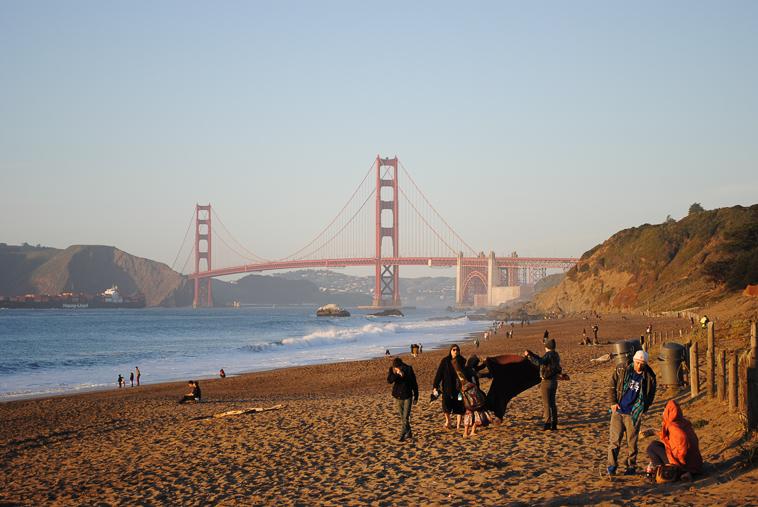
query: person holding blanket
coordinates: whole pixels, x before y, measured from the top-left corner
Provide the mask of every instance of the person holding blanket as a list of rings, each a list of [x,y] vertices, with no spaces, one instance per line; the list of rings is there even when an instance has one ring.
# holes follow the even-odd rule
[[[555,351],[556,343],[554,339],[548,339],[545,343],[545,354],[541,357],[530,351],[524,351],[524,356],[531,362],[540,369],[540,390],[543,402],[543,407],[544,423],[543,430],[557,430],[558,410],[557,412],[556,396],[558,384],[558,378],[562,371],[559,354]]]
[[[652,442],[647,449],[647,453],[651,461],[647,471],[648,474],[653,474],[658,467],[667,464],[675,465],[682,474],[682,479],[691,479],[693,474],[702,473],[703,461],[699,448],[699,441],[690,422],[684,417],[681,409],[674,399],[667,401],[663,414],[662,428],[659,435],[661,440]]]
[[[618,465],[618,456],[620,448],[621,440],[626,432],[628,453],[625,475],[634,475],[636,471],[637,445],[642,416],[648,409],[654,400],[656,392],[656,375],[648,365],[648,354],[640,350],[635,353],[632,364],[625,364],[617,366],[609,383],[608,398],[611,413],[610,426],[610,440],[607,471],[608,475],[615,475]]]
[[[401,358],[395,357],[388,373],[387,382],[393,384],[392,391],[393,398],[395,398],[398,411],[401,418],[401,430],[399,440],[401,443],[407,438],[412,438],[412,432],[410,424],[411,406],[418,402],[419,391],[416,377],[412,367],[404,363]]]

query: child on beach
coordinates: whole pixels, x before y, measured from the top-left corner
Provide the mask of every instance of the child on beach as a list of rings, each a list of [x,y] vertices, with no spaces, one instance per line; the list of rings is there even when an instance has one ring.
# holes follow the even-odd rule
[[[463,395],[463,402],[465,410],[463,436],[474,436],[476,432],[476,428],[486,426],[493,422],[497,422],[497,417],[485,408],[486,394],[480,389],[479,382],[479,370],[483,369],[486,365],[481,365],[478,357],[475,354],[468,359],[463,370],[456,368],[456,373],[458,377],[459,388]]]
[[[124,379],[122,375],[120,374],[119,373],[117,380],[117,381],[119,388],[125,387],[124,386]]]

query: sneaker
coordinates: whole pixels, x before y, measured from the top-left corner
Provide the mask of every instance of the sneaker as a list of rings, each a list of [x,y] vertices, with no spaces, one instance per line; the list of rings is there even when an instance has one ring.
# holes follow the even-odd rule
[[[606,470],[608,475],[610,476],[614,476],[616,474],[617,466],[611,465],[612,466],[608,466]]]
[[[628,467],[623,474],[627,476],[636,475],[636,468],[634,467]]]

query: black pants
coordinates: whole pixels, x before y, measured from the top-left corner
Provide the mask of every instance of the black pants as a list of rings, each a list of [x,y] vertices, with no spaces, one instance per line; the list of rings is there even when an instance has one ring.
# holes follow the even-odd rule
[[[668,460],[665,447],[663,443],[659,441],[653,441],[648,445],[646,452],[651,462],[654,466],[658,466],[668,464]]]
[[[540,388],[543,404],[543,413],[545,425],[549,425],[553,429],[557,429],[558,413],[556,399],[556,395],[558,384],[558,382],[555,378],[550,380],[541,380]]]

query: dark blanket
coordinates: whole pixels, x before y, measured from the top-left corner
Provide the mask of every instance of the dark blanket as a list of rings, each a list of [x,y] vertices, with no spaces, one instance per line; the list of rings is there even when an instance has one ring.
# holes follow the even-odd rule
[[[486,362],[492,381],[486,400],[487,408],[493,411],[497,417],[502,418],[505,413],[508,402],[523,391],[540,383],[539,369],[527,359],[521,355],[508,354],[487,358]]]

